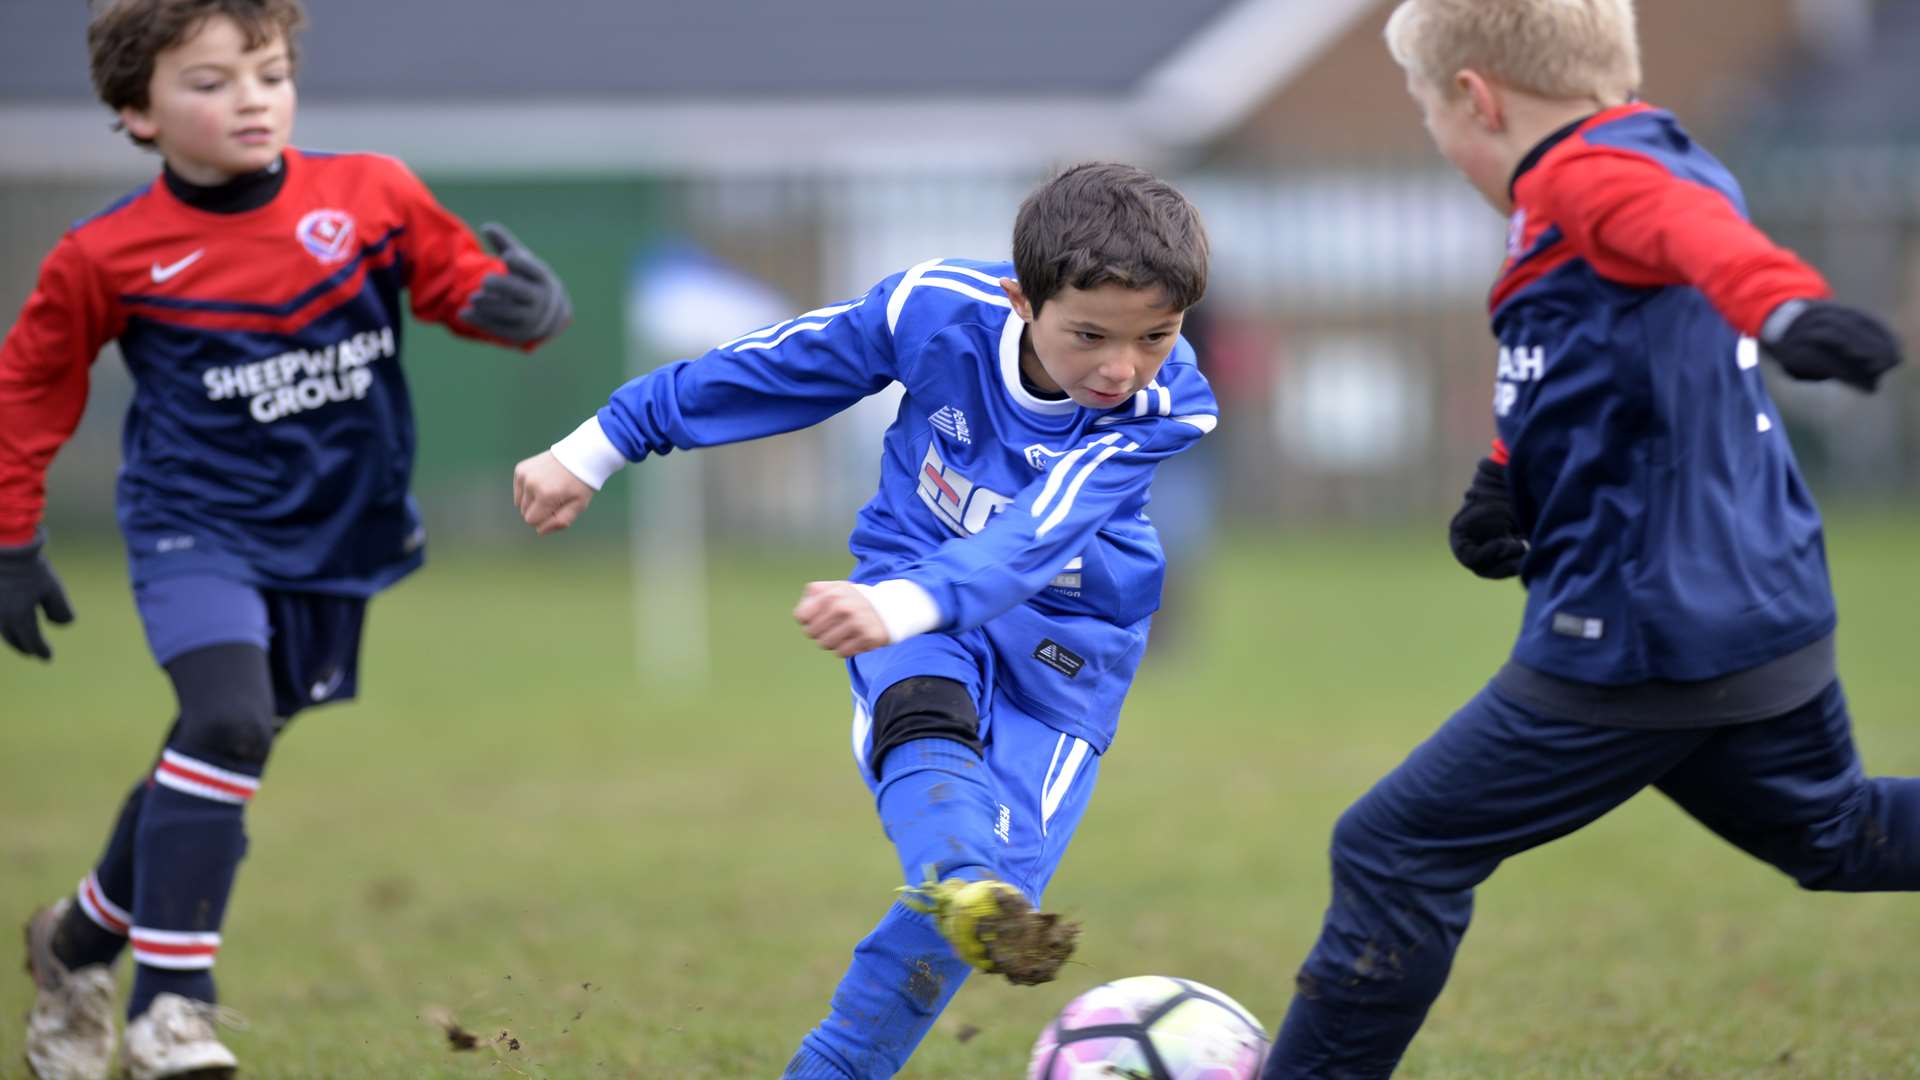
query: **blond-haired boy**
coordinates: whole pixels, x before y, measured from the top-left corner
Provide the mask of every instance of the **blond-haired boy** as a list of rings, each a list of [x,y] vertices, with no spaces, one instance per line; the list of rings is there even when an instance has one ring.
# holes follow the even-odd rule
[[[1332,837],[1333,901],[1263,1075],[1269,1078],[1389,1076],[1444,984],[1478,886],[1505,858],[1575,831],[1652,785],[1721,836],[1814,890],[1920,890],[1920,779],[1867,779],[1854,748],[1832,648],[1835,617],[1819,519],[1757,367],[1764,352],[1796,379],[1838,379],[1869,392],[1901,356],[1895,338],[1872,316],[1830,302],[1823,278],[1750,225],[1736,181],[1665,112],[1634,100],[1640,66],[1628,0],[1407,0],[1392,15],[1386,35],[1437,146],[1495,208],[1512,215],[1508,260],[1491,297],[1492,325],[1500,343],[1494,454],[1480,462],[1449,536],[1457,559],[1482,577],[1521,577],[1529,597],[1513,656],[1480,693],[1342,816]]]

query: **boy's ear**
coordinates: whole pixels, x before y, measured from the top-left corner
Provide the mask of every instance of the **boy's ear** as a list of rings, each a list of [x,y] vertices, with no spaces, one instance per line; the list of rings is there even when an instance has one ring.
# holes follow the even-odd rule
[[[127,132],[143,140],[152,141],[157,134],[157,126],[146,111],[127,106],[118,110],[119,119]]]
[[[1505,130],[1504,98],[1498,85],[1479,73],[1471,70],[1463,70],[1456,75],[1455,87],[1466,98],[1471,116],[1476,123],[1489,133],[1497,134]]]
[[[999,280],[1000,286],[1012,304],[1014,311],[1023,321],[1031,323],[1035,317],[1031,305],[1017,281],[1004,277]]]

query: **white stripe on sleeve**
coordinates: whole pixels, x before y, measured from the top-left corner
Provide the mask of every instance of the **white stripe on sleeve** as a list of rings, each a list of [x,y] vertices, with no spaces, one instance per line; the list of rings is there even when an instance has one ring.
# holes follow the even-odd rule
[[[897,324],[908,296],[912,290],[922,279],[927,271],[939,265],[940,259],[933,259],[916,265],[908,270],[896,286],[889,300],[887,314],[887,323],[890,334],[897,332]]]
[[[1001,279],[997,277],[967,267],[942,263],[931,268],[940,272],[958,274],[973,278],[997,288]]]
[[[1034,504],[1032,514],[1037,517],[1044,513],[1064,482],[1067,475],[1087,451],[1096,447],[1116,442],[1121,436],[1115,432],[1068,453],[1055,463],[1048,476],[1047,482]]]
[[[810,319],[830,318],[844,312],[860,306],[864,303],[864,299],[821,308],[806,312],[768,327],[753,331],[716,346],[716,351],[726,351],[751,340],[771,336],[798,321]]]
[[[1035,535],[1042,537],[1063,521],[1070,514],[1075,497],[1092,473],[1103,463],[1117,453],[1134,451],[1139,448],[1139,443],[1129,443],[1124,446],[1112,445],[1102,450],[1096,458],[1079,471],[1067,489],[1059,504],[1039,527]]]

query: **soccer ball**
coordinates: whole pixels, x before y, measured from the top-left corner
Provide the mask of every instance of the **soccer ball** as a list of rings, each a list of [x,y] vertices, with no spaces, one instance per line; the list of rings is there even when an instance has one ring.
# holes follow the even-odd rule
[[[1041,1034],[1032,1051],[1027,1077],[1035,1080],[1254,1080],[1269,1046],[1261,1023],[1229,996],[1197,982],[1161,976],[1140,976],[1114,981],[1088,991],[1070,1002]]]

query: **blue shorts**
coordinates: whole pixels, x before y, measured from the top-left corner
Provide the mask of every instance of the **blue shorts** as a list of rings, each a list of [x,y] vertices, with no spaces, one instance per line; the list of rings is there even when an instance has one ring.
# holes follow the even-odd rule
[[[1000,845],[1000,875],[1034,898],[1041,897],[1088,805],[1096,781],[1101,755],[1089,741],[1056,729],[993,690],[992,650],[979,630],[959,635],[929,634],[859,656],[848,662],[853,694],[852,751],[861,776],[876,795],[879,783],[869,764],[873,705],[889,687],[906,678],[928,676],[953,679],[966,687],[979,714],[984,763],[999,813],[993,832]]]
[[[133,596],[153,655],[161,667],[193,650],[224,644],[249,644],[267,651],[274,687],[276,714],[285,718],[314,705],[351,699],[357,695],[357,665],[366,599],[258,588],[216,575],[185,575],[136,584]]]

